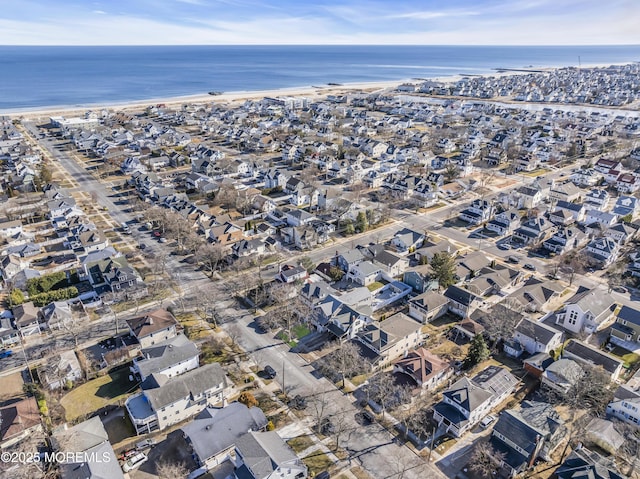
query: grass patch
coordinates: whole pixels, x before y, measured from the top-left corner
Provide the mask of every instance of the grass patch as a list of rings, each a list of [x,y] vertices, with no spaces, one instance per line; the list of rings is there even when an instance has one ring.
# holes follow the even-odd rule
[[[367,287],[371,293],[372,292],[375,291],[383,287],[384,285],[382,282],[376,281],[367,286]]]
[[[435,451],[442,456],[446,455],[447,451],[451,449],[457,442],[457,440],[451,437],[447,437],[438,445],[434,448],[434,452]]]
[[[351,378],[350,381],[353,385],[357,387],[364,383],[367,379],[367,375],[365,374],[361,374],[363,375],[358,375]]]
[[[539,169],[533,170],[535,171],[520,173],[524,176],[533,177],[537,177],[542,175],[548,172],[549,170],[542,168],[543,169]]]
[[[310,332],[309,328],[305,325],[303,323],[292,328],[293,333],[296,337],[296,338],[300,339],[309,334]]]
[[[317,475],[318,473],[328,469],[334,462],[324,453],[319,451],[312,453],[308,456],[302,459],[302,460],[309,470],[310,475],[313,476]]]
[[[119,369],[114,370],[103,376],[87,382],[71,391],[61,399],[60,403],[64,408],[67,421],[72,421],[77,418],[92,413],[108,404],[112,404],[124,399],[137,388],[137,382],[129,382],[129,370],[127,366]]]
[[[266,414],[270,413],[278,409],[281,406],[269,396],[265,394],[262,394],[255,397],[258,401],[258,407]]]
[[[314,441],[310,437],[305,435],[306,436],[299,436],[291,439],[287,441],[287,444],[293,449],[296,454],[298,454],[305,450],[314,445]]]
[[[638,354],[631,352],[632,353],[625,354],[621,357],[624,362],[624,367],[627,368],[632,368],[640,360],[640,356]]]

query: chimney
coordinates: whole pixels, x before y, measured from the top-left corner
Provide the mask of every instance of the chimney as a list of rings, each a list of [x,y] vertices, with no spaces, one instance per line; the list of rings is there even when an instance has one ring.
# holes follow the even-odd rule
[[[147,316],[147,321],[145,322],[149,325],[153,325],[153,318],[149,316],[148,318]]]

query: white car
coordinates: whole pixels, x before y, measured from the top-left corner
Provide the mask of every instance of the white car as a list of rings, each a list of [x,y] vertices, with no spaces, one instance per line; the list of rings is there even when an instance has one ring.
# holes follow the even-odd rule
[[[128,472],[138,467],[147,461],[148,457],[143,453],[139,453],[131,457],[123,463],[122,468],[123,472]]]
[[[494,416],[490,415],[484,417],[482,421],[481,420],[480,425],[484,428],[488,427],[496,418]]]

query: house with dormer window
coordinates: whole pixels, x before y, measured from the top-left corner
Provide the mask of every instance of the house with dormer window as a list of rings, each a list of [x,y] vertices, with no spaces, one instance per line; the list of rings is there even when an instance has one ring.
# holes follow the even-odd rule
[[[468,207],[460,212],[459,218],[464,221],[473,225],[478,225],[490,220],[493,215],[494,207],[490,201],[479,199],[475,199]]]
[[[492,408],[498,405],[512,393],[518,381],[514,376],[505,369],[497,366],[490,366],[471,378],[463,377],[453,384],[442,393],[443,399],[434,406],[433,417],[434,421],[447,432],[458,438],[472,428],[488,414]]]
[[[615,240],[607,236],[595,238],[588,243],[586,247],[586,252],[597,261],[602,264],[603,267],[606,267],[613,263],[617,258],[620,250],[620,244]]]
[[[579,334],[584,332],[589,334],[602,329],[608,325],[617,306],[615,302],[607,292],[605,288],[597,287],[592,289],[581,286],[575,294],[565,302],[564,308],[556,314],[556,319],[555,324],[559,325],[565,329],[574,333]]]
[[[531,244],[545,240],[549,234],[553,233],[553,224],[544,218],[538,217],[534,217],[523,222],[520,227],[513,232],[513,237],[526,245]]]

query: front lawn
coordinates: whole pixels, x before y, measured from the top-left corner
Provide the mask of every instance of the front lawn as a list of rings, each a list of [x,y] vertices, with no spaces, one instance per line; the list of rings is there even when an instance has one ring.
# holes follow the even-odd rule
[[[385,285],[381,282],[377,281],[368,285],[367,287],[371,293],[372,292],[375,291],[383,287]]]
[[[323,452],[317,451],[318,452],[313,452],[308,456],[302,459],[305,465],[308,467],[310,476],[314,476],[323,471],[328,469],[334,462]]]
[[[67,421],[72,421],[79,417],[90,414],[110,404],[114,404],[124,399],[137,388],[138,382],[129,382],[129,377],[130,373],[128,367],[123,367],[112,371],[105,375],[92,380],[85,383],[72,390],[61,399],[60,403],[64,408]]]
[[[309,436],[303,435],[304,436],[299,436],[291,439],[287,441],[287,444],[293,449],[296,454],[300,453],[312,446],[315,442]]]

